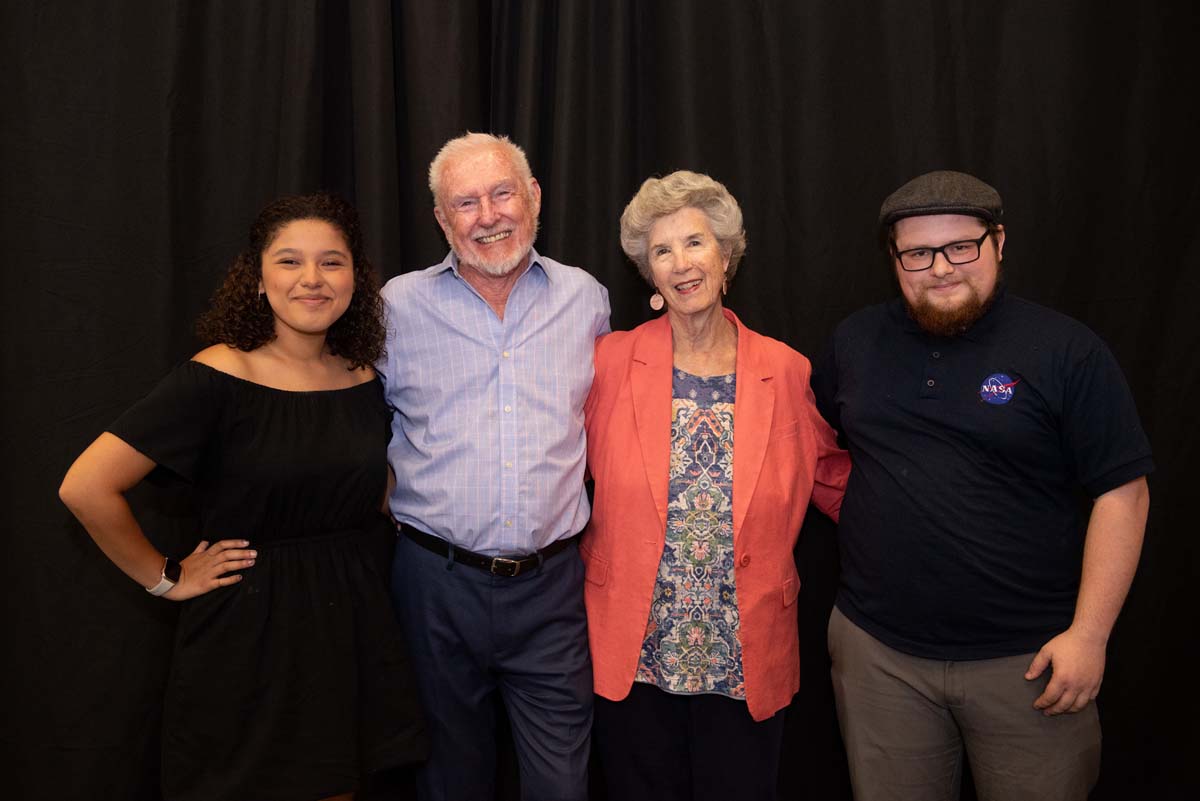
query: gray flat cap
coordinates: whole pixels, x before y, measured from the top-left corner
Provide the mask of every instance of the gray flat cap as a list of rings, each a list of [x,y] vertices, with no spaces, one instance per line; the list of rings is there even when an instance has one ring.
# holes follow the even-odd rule
[[[945,214],[962,214],[978,217],[989,223],[1000,223],[1003,212],[1002,200],[998,192],[988,184],[966,173],[942,170],[927,173],[910,180],[886,198],[880,209],[879,223],[883,228],[905,217]]]

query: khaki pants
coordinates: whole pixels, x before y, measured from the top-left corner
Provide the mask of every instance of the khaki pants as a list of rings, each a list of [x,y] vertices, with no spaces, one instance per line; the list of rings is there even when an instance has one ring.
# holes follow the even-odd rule
[[[1036,680],[1027,682],[1023,676],[1034,654],[975,661],[943,661],[918,658],[890,649],[858,627],[835,608],[830,620],[828,640],[839,721],[849,760],[855,801],[955,801],[959,798],[964,746],[980,801],[1085,801],[1098,776],[1101,745],[1099,719],[1094,702],[1078,713],[1047,717],[1031,706],[1049,681],[1049,670]]]

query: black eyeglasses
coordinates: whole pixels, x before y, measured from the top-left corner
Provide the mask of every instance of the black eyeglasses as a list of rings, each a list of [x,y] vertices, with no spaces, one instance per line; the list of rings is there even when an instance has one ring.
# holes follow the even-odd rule
[[[960,265],[970,263],[979,259],[981,246],[991,233],[990,229],[977,239],[952,242],[939,247],[924,246],[896,252],[903,271],[914,272],[930,269],[933,265],[937,253],[942,253],[947,262],[953,265]],[[895,244],[893,239],[893,249]]]

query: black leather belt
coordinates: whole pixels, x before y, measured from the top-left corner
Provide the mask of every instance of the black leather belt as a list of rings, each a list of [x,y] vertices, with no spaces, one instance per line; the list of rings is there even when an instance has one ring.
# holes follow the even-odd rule
[[[534,554],[517,558],[485,556],[459,547],[453,547],[446,541],[436,536],[428,534],[402,522],[400,528],[401,532],[415,543],[428,550],[443,557],[448,557],[452,554],[453,561],[499,576],[514,577],[521,573],[537,567],[546,559],[564,550],[577,538],[578,534],[554,542]]]

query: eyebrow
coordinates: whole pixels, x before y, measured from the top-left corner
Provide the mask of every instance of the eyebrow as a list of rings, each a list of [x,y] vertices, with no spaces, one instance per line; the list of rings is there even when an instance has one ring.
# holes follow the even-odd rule
[[[452,195],[449,199],[453,202],[465,199],[474,199],[486,195],[490,195],[503,188],[511,188],[516,192],[520,185],[519,182],[513,179],[506,178],[500,181],[488,188],[482,191],[466,191]]]
[[[704,234],[703,230],[698,230],[692,233],[686,234],[680,238],[685,240],[693,238],[702,238]],[[663,241],[659,241],[655,242],[651,242],[649,247],[653,249],[666,243]]]
[[[978,239],[986,233],[990,233],[990,229],[985,229],[985,231],[973,236],[966,236],[963,238],[955,238],[945,242],[940,245],[926,244],[919,244],[904,248],[900,248],[898,240],[894,240],[898,251],[904,251],[918,249],[931,249],[944,247],[961,242],[972,242]]]
[[[287,248],[281,248],[271,253],[270,256],[277,256],[287,254],[299,254],[303,253],[302,249],[289,247]],[[336,255],[349,258],[349,254],[339,249],[330,249],[317,253],[318,256]]]

